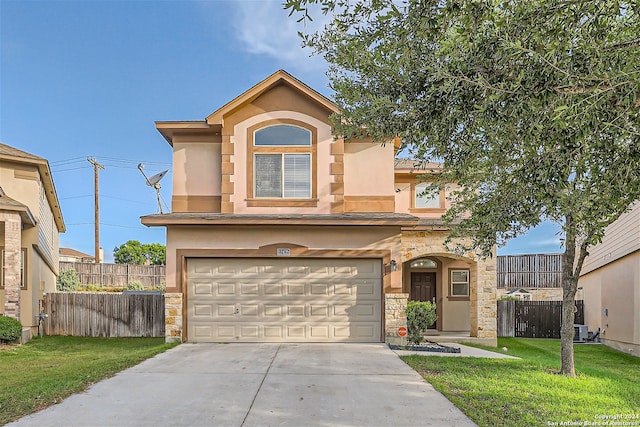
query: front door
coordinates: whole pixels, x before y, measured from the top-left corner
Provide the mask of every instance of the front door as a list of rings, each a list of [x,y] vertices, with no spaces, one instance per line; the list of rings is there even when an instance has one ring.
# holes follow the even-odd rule
[[[436,272],[411,272],[411,287],[410,300],[417,301],[429,301],[436,304]],[[436,327],[436,322],[428,327],[435,330]]]

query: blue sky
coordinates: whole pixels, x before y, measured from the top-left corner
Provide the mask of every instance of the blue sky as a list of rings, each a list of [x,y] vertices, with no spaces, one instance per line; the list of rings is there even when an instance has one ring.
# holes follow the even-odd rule
[[[113,262],[112,249],[132,238],[144,243],[165,242],[165,228],[148,228],[141,225],[138,217],[158,211],[154,191],[147,186],[136,165],[142,162],[148,175],[171,168],[171,148],[155,129],[154,121],[175,120],[200,120],[278,69],[284,69],[325,95],[332,97],[325,74],[326,63],[301,48],[296,32],[305,29],[282,10],[280,0],[244,1],[173,1],[135,0],[124,1],[0,0],[0,141],[49,160],[67,228],[60,245],[93,254],[93,170],[86,157],[93,157],[106,168],[100,172],[100,242],[107,262]],[[545,224],[527,235],[511,241],[499,254],[560,252],[557,227]],[[171,172],[162,182],[162,198],[170,206]],[[312,26],[320,25],[323,19],[316,19]]]

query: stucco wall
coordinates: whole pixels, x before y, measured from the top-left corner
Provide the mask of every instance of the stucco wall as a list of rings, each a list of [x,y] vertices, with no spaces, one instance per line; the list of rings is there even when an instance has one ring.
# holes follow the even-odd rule
[[[585,321],[590,330],[595,331],[599,328],[601,329],[601,336],[605,343],[619,349],[638,355],[640,354],[640,251],[636,251],[616,261],[589,273],[579,279],[579,285],[583,288],[585,304]]]
[[[234,149],[232,159],[234,166],[233,180],[234,184],[234,192],[232,199],[234,206],[234,213],[243,214],[296,213],[316,213],[326,214],[331,212],[331,206],[332,198],[330,192],[330,174],[329,165],[333,161],[330,157],[330,146],[333,139],[330,126],[315,118],[301,113],[289,111],[274,111],[266,113],[259,114],[240,122],[234,126],[231,139]],[[306,123],[316,129],[317,135],[317,146],[316,159],[312,159],[312,168],[317,168],[317,206],[311,207],[247,207],[247,191],[248,187],[247,166],[247,142],[248,129],[252,126],[275,119],[291,119]]]
[[[394,164],[393,160],[394,152],[393,144],[388,144],[384,146],[370,142],[356,142],[352,141],[344,143],[344,196],[390,196],[394,194]]]
[[[257,226],[245,227],[206,227],[196,226],[192,227],[177,226],[168,228],[167,241],[167,288],[176,288],[176,251],[180,249],[226,249],[230,250],[249,249],[257,249],[263,246],[283,243],[305,247],[310,249],[343,251],[342,256],[349,257],[349,251],[368,250],[374,250],[391,251],[391,258],[400,259],[400,236],[398,227],[375,226],[371,227],[264,227]],[[400,291],[402,286],[400,271],[389,274],[389,286]]]
[[[183,196],[187,195],[194,196],[220,196],[221,192],[221,144],[217,143],[205,143],[199,142],[193,143],[179,142],[181,143],[174,142],[173,149],[173,167],[172,171],[173,177],[173,195]]]

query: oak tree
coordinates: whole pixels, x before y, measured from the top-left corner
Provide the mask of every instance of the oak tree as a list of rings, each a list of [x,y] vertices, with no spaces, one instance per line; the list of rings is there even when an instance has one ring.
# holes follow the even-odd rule
[[[492,253],[493,248],[547,220],[560,224],[563,236],[563,315],[561,331],[561,373],[574,377],[573,341],[574,303],[578,279],[589,247],[601,241],[606,228],[640,198],[640,7],[636,1],[596,0],[287,0],[284,6],[301,20],[312,19],[316,5],[333,20],[319,33],[303,34],[304,42],[329,62],[328,77],[341,113],[332,118],[336,134],[351,139],[367,135],[382,143],[394,135],[402,139],[403,149],[418,160],[443,162],[433,186],[457,183],[452,195],[454,206],[444,217],[452,225],[452,242],[458,250],[475,250],[486,256]]]

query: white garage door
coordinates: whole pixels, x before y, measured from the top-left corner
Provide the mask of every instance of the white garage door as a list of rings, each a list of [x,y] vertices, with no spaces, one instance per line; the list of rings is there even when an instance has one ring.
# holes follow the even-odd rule
[[[372,259],[327,259],[277,258],[272,259],[194,258],[187,260],[187,294],[188,341],[197,342],[379,342],[381,338],[381,261]]]

